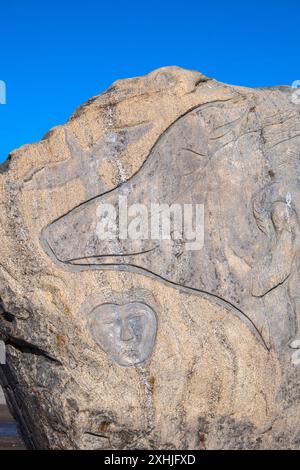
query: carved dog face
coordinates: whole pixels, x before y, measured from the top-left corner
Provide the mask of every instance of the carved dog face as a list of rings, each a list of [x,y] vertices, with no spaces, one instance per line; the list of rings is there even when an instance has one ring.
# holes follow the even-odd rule
[[[251,108],[245,100],[235,103],[210,105],[195,110],[180,118],[163,133],[154,146],[139,171],[126,181],[114,189],[84,202],[45,228],[41,241],[48,253],[70,270],[98,269],[110,269],[137,270],[171,283],[179,288],[191,288],[196,293],[204,293],[223,300],[231,306],[240,306],[240,314],[265,316],[265,307],[258,299],[284,281],[289,275],[297,249],[298,229],[297,207],[299,207],[298,160],[280,152],[280,145],[286,132],[283,117],[270,110],[270,116],[265,117],[264,103]],[[99,204],[108,204],[117,208],[120,196],[126,196],[128,205],[142,204],[149,209],[151,203],[170,204],[202,204],[204,208],[204,245],[202,249],[189,252],[180,244],[171,239],[155,241],[151,239],[132,240],[128,239],[100,240],[97,236],[97,213]],[[267,188],[263,200],[252,205],[254,195],[261,193],[262,188]],[[288,128],[298,121],[298,116],[292,114],[288,119]],[[266,130],[262,139],[261,133],[262,119],[265,119]],[[286,316],[286,304],[281,310]],[[253,323],[262,322],[256,318]],[[230,112],[230,121],[226,112]]]

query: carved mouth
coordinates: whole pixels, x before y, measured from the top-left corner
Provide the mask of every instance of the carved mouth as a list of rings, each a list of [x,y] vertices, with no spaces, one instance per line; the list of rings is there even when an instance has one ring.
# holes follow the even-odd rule
[[[60,243],[60,240],[56,238],[52,231],[52,224],[42,231],[40,242],[46,252],[57,261],[66,265],[91,266],[107,264],[108,265],[118,263],[130,264],[130,258],[140,257],[156,250],[160,247],[160,244],[154,241],[148,241],[144,242],[141,240],[139,244],[142,248],[137,250],[131,249],[124,243],[123,244],[122,250],[114,249],[112,242],[108,252],[104,252],[102,253],[95,250],[97,254],[77,256],[71,256],[76,254],[76,243],[73,249],[74,239],[70,237],[66,244],[67,235],[63,236],[63,243]],[[64,249],[67,245],[69,253],[64,253]],[[147,248],[142,247],[146,244]],[[108,244],[106,241],[106,248]]]
[[[67,264],[78,265],[108,264],[115,263],[124,261],[130,257],[135,257],[144,255],[155,250],[159,247],[158,243],[151,248],[146,250],[135,252],[122,253],[110,254],[101,254],[90,256],[86,256],[70,259],[64,260],[66,261],[62,261]]]

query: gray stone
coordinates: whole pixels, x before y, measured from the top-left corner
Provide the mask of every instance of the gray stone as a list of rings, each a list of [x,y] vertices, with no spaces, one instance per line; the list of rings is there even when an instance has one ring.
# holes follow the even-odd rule
[[[5,399],[3,391],[1,387],[0,388],[0,404],[4,404],[5,403]]]
[[[133,366],[144,362],[150,355],[154,345],[156,335],[157,323],[155,314],[151,308],[146,304],[133,302],[125,305],[109,304],[103,304],[96,307],[90,312],[88,322],[90,330],[96,341],[109,356],[118,364],[124,366]]]

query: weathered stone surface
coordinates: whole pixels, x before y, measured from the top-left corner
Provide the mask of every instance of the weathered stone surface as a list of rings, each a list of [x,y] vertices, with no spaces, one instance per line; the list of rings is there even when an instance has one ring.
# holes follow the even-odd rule
[[[7,364],[1,367],[0,378],[11,410],[18,422],[25,442],[30,448],[135,449],[300,448],[299,336],[300,304],[298,257],[300,246],[300,202],[299,179],[300,118],[299,108],[291,99],[293,90],[287,87],[254,89],[225,85],[193,71],[168,66],[143,77],[116,82],[112,87],[77,110],[66,125],[52,129],[40,143],[25,146],[11,154],[0,175],[1,206],[0,337],[6,342]],[[115,207],[125,195],[129,204],[142,204],[149,209],[152,204],[198,204],[204,207],[204,245],[198,249],[186,250],[187,239],[154,240],[121,238],[115,241],[99,239],[97,230],[99,205],[108,203]]]
[[[2,388],[0,388],[0,405],[5,403],[5,399],[4,394]]]

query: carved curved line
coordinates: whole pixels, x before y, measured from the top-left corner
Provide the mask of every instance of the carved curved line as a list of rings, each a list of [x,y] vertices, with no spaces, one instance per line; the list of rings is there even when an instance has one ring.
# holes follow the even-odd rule
[[[70,261],[64,261],[59,259],[46,239],[40,239],[41,244],[48,256],[52,257],[59,263],[57,264],[65,266],[67,265],[71,267],[75,270],[86,270],[93,266],[95,269],[110,270],[132,271],[128,268],[132,268],[134,273],[142,274],[147,273],[147,275],[153,278],[164,282],[167,284],[174,286],[180,290],[191,292],[198,294],[206,295],[215,299],[216,299],[227,306],[236,313],[238,317],[248,323],[250,327],[254,328],[254,331],[259,340],[267,351],[271,349],[267,344],[258,328],[248,315],[233,303],[214,293],[193,287],[180,284],[174,281],[168,279],[145,268],[132,264],[119,263],[119,264],[112,263],[102,264],[82,264],[78,263],[74,264]]]
[[[66,261],[61,262],[71,264],[75,261],[77,261],[85,259],[93,259],[109,257],[112,258],[119,257],[136,256],[146,254],[155,250],[159,247],[158,243],[156,246],[150,249],[138,252],[127,253],[121,254],[123,253],[115,254],[109,254],[93,255],[82,257],[81,257],[70,259]]]
[[[66,216],[71,212],[75,211],[79,209],[83,206],[99,198],[111,193],[122,186],[130,181],[142,170],[149,158],[154,149],[173,125],[175,125],[179,120],[195,110],[201,109],[207,105],[210,105],[218,102],[223,103],[231,100],[235,98],[234,97],[223,100],[216,100],[206,103],[202,104],[198,104],[192,107],[174,120],[159,136],[154,143],[150,149],[148,154],[143,162],[137,171],[133,174],[125,181],[120,182],[117,186],[93,197],[80,203],[76,206],[75,206],[64,214],[53,220],[47,227],[57,222]]]
[[[228,306],[236,312],[238,316],[242,315],[243,319],[251,325],[266,350],[270,350],[259,330],[249,316],[238,307],[229,301],[213,293],[192,287],[183,285],[167,279],[151,271],[137,265],[120,263],[121,264],[109,263],[103,265],[99,264],[72,264],[71,260],[67,262],[61,260],[57,257],[52,248],[47,241],[42,239],[42,233],[39,241],[49,256],[49,250],[55,259],[61,264],[76,267],[80,267],[84,270],[92,266],[96,269],[111,270],[119,270],[130,271],[129,267],[137,271],[139,273],[145,273],[166,283],[174,286],[182,290],[191,291],[195,293],[202,294],[213,297]],[[216,100],[200,105],[199,104],[194,106],[175,119],[160,135],[152,146],[147,156],[138,170],[127,179],[126,182],[121,182],[113,188],[103,193],[97,195],[75,206],[66,213],[53,220],[44,230],[68,215],[68,214],[77,210],[83,206],[99,198],[111,193],[134,178],[144,167],[154,149],[173,125],[174,125],[182,118],[197,109],[201,109],[207,105],[217,102],[223,103],[232,100],[233,98],[222,100]],[[99,258],[99,256],[92,256],[88,258],[96,257]],[[148,251],[152,251],[154,248]],[[83,258],[78,258],[79,260]]]
[[[186,151],[187,151],[192,153],[198,156],[203,157],[209,157],[205,154],[203,154],[198,152],[191,148],[184,147],[180,149]]]
[[[252,294],[254,297],[261,298],[265,297],[265,295],[266,295],[274,290],[278,287],[284,284],[290,278],[291,274],[291,271],[283,280],[278,282],[273,286],[265,291],[263,294],[259,295],[255,295],[255,296]]]
[[[230,311],[234,310],[239,318],[242,316],[242,319],[249,323],[254,330],[260,341],[266,350],[271,351],[264,339],[258,328],[248,315],[233,303],[216,294],[212,293],[208,291],[180,284],[176,282],[163,277],[151,271],[137,265],[121,263],[117,264],[113,263],[102,264],[73,264],[72,262],[60,260],[56,255],[47,240],[43,240],[42,244],[45,250],[48,255],[52,254],[59,264],[64,266],[68,265],[74,269],[87,270],[92,266],[96,269],[130,271],[130,267],[139,274],[147,273],[151,277],[159,280],[176,287],[184,291],[184,290],[198,294],[206,295],[211,297],[230,307]]]
[[[254,323],[247,314],[234,304],[226,299],[214,293],[201,289],[181,284],[174,281],[168,279],[152,271],[137,265],[121,263],[117,264],[113,263],[102,264],[82,264],[78,263],[74,264],[70,262],[65,262],[61,261],[57,258],[60,263],[67,264],[76,268],[76,266],[84,269],[82,270],[89,269],[92,265],[96,269],[111,270],[115,270],[130,271],[129,267],[137,271],[138,274],[142,274],[147,273],[151,277],[156,278],[159,280],[172,285],[180,289],[195,292],[199,294],[203,294],[214,298],[224,303],[232,309],[238,313],[238,317],[242,316],[245,321],[251,324],[263,345],[269,352],[270,350],[263,337],[259,330]]]

